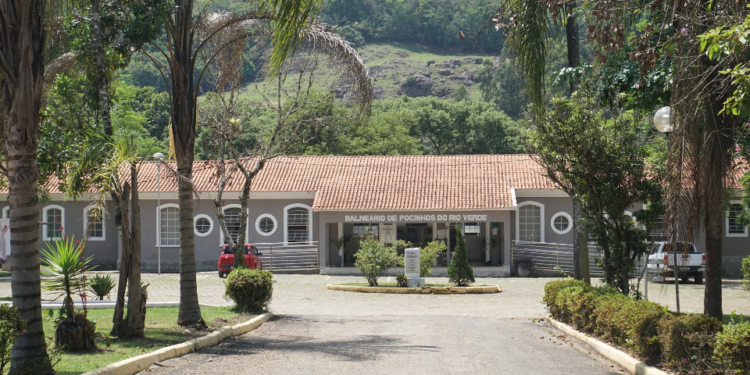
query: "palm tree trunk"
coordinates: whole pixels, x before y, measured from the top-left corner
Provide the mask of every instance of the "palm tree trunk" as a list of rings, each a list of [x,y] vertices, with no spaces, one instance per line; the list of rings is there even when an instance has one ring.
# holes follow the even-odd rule
[[[193,201],[192,168],[194,156],[197,98],[195,94],[193,75],[195,64],[193,57],[193,40],[194,34],[192,18],[193,0],[180,0],[174,15],[174,56],[171,62],[172,92],[172,125],[175,153],[178,169],[178,197],[180,224],[180,303],[178,317],[178,324],[183,325],[204,324],[200,310],[197,291],[195,251],[193,225]]]
[[[21,334],[13,345],[10,373],[14,374],[30,372],[44,374],[53,373],[47,353],[42,319],[39,244],[39,215],[37,143],[44,72],[43,58],[45,35],[43,22],[45,2],[33,0],[21,1],[3,0],[0,5],[5,26],[0,31],[0,55],[3,61],[2,83],[4,100],[7,159],[10,210],[12,279],[11,283],[13,302],[27,324],[26,331]]]
[[[132,186],[131,197],[131,225],[130,256],[128,280],[128,307],[125,336],[130,338],[135,337],[143,337],[144,333],[144,328],[145,310],[141,304],[144,302],[141,294],[141,243],[140,238],[141,230],[139,199],[136,164],[131,162],[131,182]]]
[[[91,4],[92,22],[94,38],[94,46],[96,57],[96,75],[97,91],[98,95],[101,120],[105,135],[112,136],[112,127],[110,117],[108,90],[108,86],[106,74],[106,69],[104,59],[104,51],[101,32],[99,5],[98,0],[91,0]]]

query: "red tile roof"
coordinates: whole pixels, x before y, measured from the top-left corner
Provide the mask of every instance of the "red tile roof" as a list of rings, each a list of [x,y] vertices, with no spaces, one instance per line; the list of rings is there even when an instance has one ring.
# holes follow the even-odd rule
[[[282,157],[270,160],[257,176],[251,187],[251,192],[315,192],[313,208],[317,210],[444,210],[493,209],[512,207],[511,189],[556,189],[555,185],[544,175],[544,171],[528,154],[511,155],[399,156],[316,156]],[[193,180],[197,192],[211,192],[217,189],[216,161],[195,161],[193,171]],[[139,165],[139,191],[148,193],[157,191],[157,166],[155,162],[144,162]],[[170,171],[161,167],[161,192],[177,192],[176,179]],[[241,174],[237,173],[225,191],[236,191],[241,189]],[[51,178],[47,184],[49,193],[60,193],[57,178]],[[174,170],[176,166],[174,162],[167,162],[168,167]]]

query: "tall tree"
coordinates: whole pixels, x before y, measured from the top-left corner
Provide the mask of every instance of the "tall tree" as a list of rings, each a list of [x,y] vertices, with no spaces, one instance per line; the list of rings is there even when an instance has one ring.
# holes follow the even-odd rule
[[[288,56],[292,55],[303,41],[315,44],[331,45],[334,34],[321,26],[309,26],[319,6],[319,0],[299,0],[287,1],[277,0],[255,1],[259,9],[242,14],[222,13],[209,13],[205,7],[194,19],[194,0],[179,0],[173,17],[165,19],[167,39],[160,39],[153,43],[164,61],[150,55],[156,66],[161,69],[166,81],[171,100],[171,128],[179,177],[178,188],[178,198],[180,217],[180,301],[178,325],[203,324],[197,293],[193,217],[193,203],[192,168],[195,150],[197,105],[198,89],[206,69],[222,48],[210,55],[196,81],[193,74],[203,48],[224,29],[240,24],[248,31],[237,34],[236,39],[246,38],[266,32],[263,28],[264,24],[251,20],[270,21],[273,29],[272,34],[274,50],[269,62],[269,70],[275,74]],[[350,75],[366,69],[359,56],[351,57],[352,51],[341,51],[335,56],[336,60],[343,61]],[[366,80],[355,83],[367,89],[356,90],[363,95],[371,95],[370,82]],[[346,63],[347,60],[359,62],[356,64]]]
[[[14,304],[27,324],[27,330],[19,336],[13,347],[10,374],[16,374],[31,371],[42,374],[53,373],[47,353],[41,313],[41,293],[39,243],[39,201],[37,180],[39,172],[37,162],[38,146],[37,142],[40,120],[40,111],[44,78],[45,20],[46,0],[3,0],[0,4],[0,15],[2,22],[0,29],[0,68],[2,72],[3,117],[7,158],[11,228],[13,239],[11,243],[11,264],[13,271],[11,284]]]

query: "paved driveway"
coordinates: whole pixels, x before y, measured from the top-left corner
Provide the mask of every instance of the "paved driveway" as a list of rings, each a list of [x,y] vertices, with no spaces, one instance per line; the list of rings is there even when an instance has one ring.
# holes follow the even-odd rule
[[[504,293],[483,295],[401,295],[356,293],[325,290],[325,283],[360,281],[356,278],[320,276],[282,275],[276,277],[273,301],[270,308],[277,316],[257,330],[214,347],[152,366],[146,374],[237,374],[244,373],[279,374],[526,374],[625,374],[620,369],[564,337],[557,331],[533,318],[545,316],[540,293],[511,288],[509,279],[493,280],[507,286]],[[542,288],[544,280],[534,280],[535,287]]]

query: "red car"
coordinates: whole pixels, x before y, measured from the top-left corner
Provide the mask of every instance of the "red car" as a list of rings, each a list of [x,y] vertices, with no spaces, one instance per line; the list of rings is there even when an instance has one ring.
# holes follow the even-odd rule
[[[218,272],[220,278],[226,277],[226,275],[234,269],[234,254],[230,246],[231,245],[224,245],[221,255],[218,261]],[[257,248],[251,244],[245,244],[244,250],[245,266],[250,269],[262,269],[262,261],[259,256],[263,254],[257,250]]]

